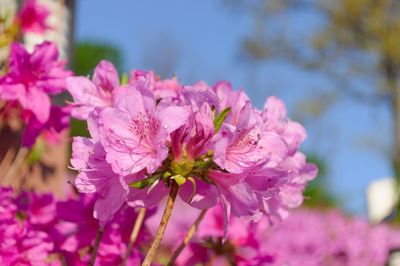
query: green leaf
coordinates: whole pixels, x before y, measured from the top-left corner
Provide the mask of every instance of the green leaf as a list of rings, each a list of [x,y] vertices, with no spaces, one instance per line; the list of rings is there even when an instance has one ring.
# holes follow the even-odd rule
[[[231,111],[231,107],[228,107],[226,108],[218,114],[216,118],[215,118],[213,122],[214,124],[214,129],[215,133],[217,133],[221,127],[226,117],[229,113]]]
[[[160,175],[156,175],[154,176],[150,176],[142,180],[136,181],[129,184],[129,186],[135,188],[139,189],[143,189],[152,184],[158,180],[159,180]]]
[[[124,85],[128,84],[129,80],[129,77],[127,73],[123,73],[121,77],[121,85]]]
[[[39,161],[40,161],[42,155],[43,155],[45,147],[43,141],[40,139],[38,139],[33,147],[30,151],[27,158],[28,164],[31,165]]]

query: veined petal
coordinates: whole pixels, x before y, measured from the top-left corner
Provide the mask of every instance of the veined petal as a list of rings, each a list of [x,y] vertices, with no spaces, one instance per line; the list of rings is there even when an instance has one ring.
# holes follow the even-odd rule
[[[94,71],[93,78],[93,82],[95,85],[103,90],[106,90],[111,91],[118,86],[119,86],[119,78],[118,73],[114,66],[111,62],[104,60],[102,60],[96,67]]]
[[[158,116],[159,119],[163,129],[164,129],[169,133],[173,132],[187,122],[189,114],[190,114],[189,110],[187,110],[187,108],[179,106],[170,106],[160,110]]]

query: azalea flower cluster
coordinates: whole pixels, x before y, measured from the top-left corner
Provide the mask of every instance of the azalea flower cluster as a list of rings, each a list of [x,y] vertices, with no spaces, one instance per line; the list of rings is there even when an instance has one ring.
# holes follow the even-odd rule
[[[66,90],[66,78],[72,75],[72,72],[65,69],[65,62],[58,60],[58,48],[53,43],[45,42],[36,46],[30,54],[23,45],[19,43],[12,43],[7,73],[0,78],[0,107],[1,119],[7,119],[15,117],[15,112],[25,126],[22,142],[24,146],[30,147],[34,145],[37,137],[41,134],[49,141],[58,141],[60,132],[67,128],[69,124],[69,107],[52,105],[51,96],[60,94]]]
[[[99,195],[94,207],[94,216],[105,225],[125,202],[132,207],[149,207],[157,205],[169,192],[174,185],[179,186],[179,195],[182,200],[193,207],[203,209],[211,208],[218,202],[222,203],[225,224],[227,229],[229,217],[233,216],[256,220],[265,214],[272,223],[286,217],[288,209],[299,206],[303,199],[303,190],[308,182],[318,174],[315,165],[307,163],[304,155],[297,150],[306,137],[306,132],[300,124],[287,119],[284,103],[275,97],[268,98],[262,110],[255,108],[244,91],[234,91],[228,82],[220,82],[211,87],[201,81],[189,86],[181,85],[176,78],[161,80],[152,72],[132,71],[127,84],[121,84],[116,70],[111,63],[102,60],[96,68],[91,81],[86,77],[67,77],[67,88],[73,97],[72,116],[87,121],[91,138],[75,137],[73,143],[72,167],[79,172],[75,182],[77,189],[83,193],[94,193]]]
[[[337,265],[343,266],[362,265],[375,266],[386,265],[391,251],[400,249],[400,231],[385,224],[377,225],[371,225],[362,218],[348,217],[338,210],[329,210],[325,211],[302,209],[296,210],[284,221],[271,227],[268,219],[264,216],[258,223],[250,223],[234,217],[230,222],[231,229],[226,240],[223,242],[224,228],[220,222],[221,214],[221,206],[217,206],[207,212],[192,241],[182,252],[176,260],[176,265],[241,265],[245,266],[254,265],[311,265]],[[185,215],[176,215],[171,222],[172,226],[167,229],[163,245],[164,250],[174,251],[179,243],[178,239],[183,240],[185,235],[180,228],[189,228],[199,211],[184,209],[183,205],[178,205],[176,211]],[[157,218],[161,213],[157,213],[146,221],[146,225],[151,229],[155,227]]]
[[[93,218],[92,212],[94,201],[93,197],[82,195],[76,199],[72,197],[65,201],[58,201],[50,194],[38,194],[31,192],[24,192],[16,196],[10,188],[0,188],[0,235],[1,240],[0,247],[0,264],[5,266],[18,265],[88,265],[90,254],[99,226],[97,220]],[[137,216],[133,208],[122,208],[104,229],[104,236],[100,244],[97,259],[97,265],[119,265],[126,250],[131,228]],[[135,248],[130,254],[127,261],[127,265],[139,265],[143,255]],[[140,232],[137,242],[139,245],[146,241],[148,233],[144,227]]]

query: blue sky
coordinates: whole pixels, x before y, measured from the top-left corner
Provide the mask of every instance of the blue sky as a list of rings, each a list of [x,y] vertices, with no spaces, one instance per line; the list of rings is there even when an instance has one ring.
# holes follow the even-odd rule
[[[233,11],[223,5],[223,1],[208,0],[196,1],[179,0],[167,1],[156,1],[152,0],[142,1],[123,0],[115,1],[81,0],[77,2],[77,13],[76,36],[77,40],[92,40],[109,42],[120,48],[123,53],[125,72],[135,68],[150,69],[157,67],[161,59],[175,58],[169,67],[185,83],[191,83],[198,80],[204,80],[210,84],[222,79],[231,81],[235,88],[243,87],[257,106],[261,107],[266,97],[276,95],[286,101],[290,116],[295,116],[295,105],[299,100],[312,96],[316,91],[330,86],[324,78],[315,73],[303,71],[295,67],[279,61],[272,61],[254,68],[250,68],[242,63],[239,54],[239,41],[250,31],[252,24],[251,18]],[[328,161],[329,172],[328,187],[337,196],[347,210],[357,214],[366,215],[365,196],[365,188],[370,181],[382,177],[391,176],[390,164],[383,153],[363,144],[366,138],[386,147],[390,147],[390,121],[389,110],[384,106],[368,106],[346,99],[337,102],[328,112],[323,120],[307,123],[309,137],[302,150],[315,152]],[[170,56],[160,56],[166,53]]]

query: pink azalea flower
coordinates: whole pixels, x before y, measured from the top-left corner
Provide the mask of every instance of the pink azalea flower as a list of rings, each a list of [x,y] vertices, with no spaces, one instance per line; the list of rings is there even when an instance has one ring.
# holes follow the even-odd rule
[[[71,72],[64,69],[64,62],[58,61],[58,51],[56,46],[49,42],[45,42],[34,47],[34,51],[30,54],[26,51],[22,44],[14,43],[11,48],[9,67],[9,71],[4,77],[0,78],[0,98],[6,101],[17,102],[23,109],[28,111],[35,115],[37,119],[40,123],[46,123],[50,115],[51,103],[49,94],[58,94],[64,91],[66,87],[65,78],[71,75]]]
[[[302,142],[306,139],[307,135],[305,130],[302,125],[296,122],[292,121],[286,117],[287,113],[284,103],[276,97],[270,97],[266,100],[262,114],[264,124],[268,130],[272,131],[280,135],[284,139],[288,146],[288,154],[293,155],[297,150]]]
[[[244,92],[233,92],[229,84],[222,82],[211,88],[205,82],[199,82],[191,86],[181,86],[175,81],[160,81],[153,72],[135,71],[131,73],[128,86],[118,92],[116,98],[113,92],[107,94],[99,93],[98,87],[86,79],[69,79],[77,84],[73,87],[76,107],[84,107],[88,116],[88,124],[92,139],[77,139],[76,154],[77,161],[73,162],[73,166],[80,171],[76,184],[81,192],[95,192],[104,196],[104,205],[95,212],[102,211],[106,217],[110,217],[125,201],[130,207],[143,207],[147,208],[157,205],[168,193],[168,179],[179,179],[181,199],[196,208],[210,208],[220,201],[224,210],[224,235],[226,237],[230,216],[243,217],[253,220],[258,220],[264,212],[272,221],[274,217],[284,218],[288,209],[300,205],[303,198],[302,193],[308,181],[316,176],[316,167],[306,163],[304,156],[297,152],[298,147],[305,137],[305,132],[302,127],[286,118],[286,112],[277,100],[272,99],[272,104],[262,112],[253,107]],[[91,90],[90,100],[82,98],[78,89],[81,82]],[[108,82],[112,88],[118,88],[118,83]],[[88,143],[81,145],[82,140]]]
[[[32,32],[41,34],[50,28],[46,21],[50,13],[48,9],[44,5],[38,4],[36,0],[25,0],[23,6],[18,14],[18,18],[20,25],[21,29],[24,34],[28,32]]]
[[[105,108],[101,111],[99,120],[100,126],[100,140],[106,152],[106,159],[111,165],[114,172],[124,175],[129,175],[140,171],[146,169],[148,173],[153,173],[162,163],[168,157],[168,148],[166,144],[169,134],[178,128],[186,122],[188,116],[188,112],[184,107],[174,106],[170,106],[162,109],[158,109],[153,95],[150,91],[138,85],[138,88],[130,87],[114,108]]]
[[[202,155],[206,154],[211,147],[211,141],[214,135],[214,128],[212,116],[212,112],[210,106],[205,102],[198,112],[194,112],[189,116],[187,124],[186,124],[171,134],[171,141],[172,147],[171,147],[174,157],[174,159],[178,161],[183,159],[183,154],[186,160],[194,160],[198,157]]]
[[[74,101],[73,105],[72,116],[79,119],[88,119],[90,113],[97,107],[111,107],[116,100],[119,89],[120,91],[119,77],[115,68],[110,62],[103,60],[95,68],[92,81],[85,77],[71,77],[66,80],[67,84],[67,89],[71,94]]]
[[[135,70],[130,73],[129,82],[130,85],[136,86],[139,81],[144,77],[148,80],[148,88],[153,92],[156,99],[165,102],[165,101],[170,102],[178,99],[181,91],[182,87],[179,83],[176,77],[169,79],[162,80],[158,77],[152,71],[148,71]]]
[[[32,147],[35,143],[37,137],[42,134],[45,140],[50,143],[59,143],[61,139],[62,134],[60,134],[69,128],[70,116],[70,108],[68,107],[51,106],[49,119],[45,123],[41,123],[36,117],[37,116],[30,115],[22,138],[22,142],[24,146],[28,147]]]
[[[214,156],[214,160],[221,168],[233,173],[242,173],[260,165],[267,165],[271,167],[275,166],[285,158],[287,151],[287,147],[282,138],[278,135],[265,129],[258,113],[252,108],[249,101],[242,109],[239,115],[238,120],[236,125],[226,124],[220,131],[216,141]]]
[[[259,207],[268,217],[271,223],[287,218],[289,209],[299,207],[303,201],[303,192],[308,182],[315,178],[317,174],[317,169],[315,165],[306,163],[304,155],[298,152],[294,156],[288,157],[275,168],[271,168],[265,167],[254,170],[246,177],[245,183],[247,183],[256,194],[257,199],[260,204]]]
[[[238,123],[238,118],[240,113],[242,109],[250,100],[248,96],[241,90],[235,91],[232,88],[230,82],[220,81],[215,84],[213,88],[219,100],[219,107],[218,111],[221,111],[229,106],[231,109],[225,121],[230,124],[235,125]]]
[[[110,165],[105,161],[105,152],[102,146],[90,139],[81,137],[75,137],[73,143],[73,153],[71,163],[75,169],[80,171],[75,180],[75,185],[79,192],[84,193],[96,193],[98,197],[94,206],[94,217],[98,219],[103,225],[113,218],[114,213],[118,211],[125,202],[129,191],[129,189],[124,177],[118,175],[113,172]]]
[[[245,182],[243,182],[245,175],[241,175],[228,173],[212,170],[209,174],[209,178],[214,181],[219,192],[221,205],[222,203],[223,211],[225,237],[228,233],[229,221],[232,213],[236,217],[245,217],[252,220],[258,220],[260,216],[259,202],[255,191]]]

